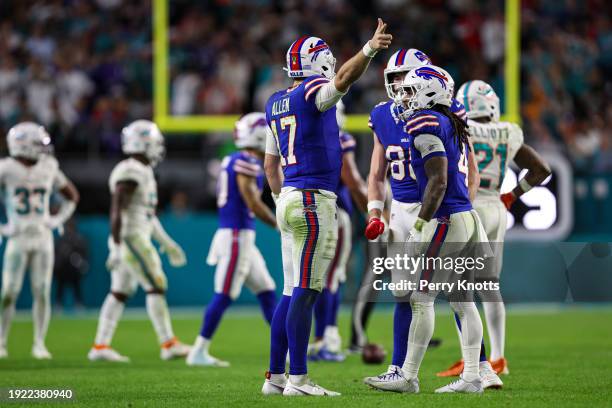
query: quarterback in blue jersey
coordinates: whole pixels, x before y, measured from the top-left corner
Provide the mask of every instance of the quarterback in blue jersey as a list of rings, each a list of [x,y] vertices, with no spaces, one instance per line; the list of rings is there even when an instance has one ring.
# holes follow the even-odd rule
[[[403,106],[395,102],[397,87],[411,69],[432,64],[429,58],[423,51],[411,48],[398,50],[390,58],[384,73],[385,87],[390,100],[376,105],[371,113],[369,125],[374,134],[374,145],[368,182],[369,218],[365,236],[369,239],[376,239],[383,233],[384,227],[381,217],[385,199],[385,181],[389,172],[392,197],[389,224],[389,242],[401,243],[405,241],[417,218],[421,206],[420,196],[415,174],[410,161],[409,145],[405,142],[407,138],[404,128],[406,124],[402,118]],[[380,381],[385,381],[399,372],[406,355],[406,347],[412,313],[410,304],[406,298],[407,291],[394,291],[397,301],[394,313],[394,343],[392,361],[386,372],[378,376],[365,378],[365,383],[374,386]],[[453,99],[450,107],[451,111],[463,120],[467,120],[465,110],[462,104]],[[392,269],[392,281],[399,281],[403,276]],[[470,157],[474,170],[473,174],[477,174],[474,157]],[[470,185],[477,189],[477,181],[470,179]],[[399,249],[399,245],[392,245],[389,249]]]
[[[325,278],[336,248],[337,238],[336,190],[339,182],[342,164],[342,157],[338,127],[335,115],[335,105],[367,68],[371,59],[379,50],[389,48],[392,36],[386,33],[386,25],[379,19],[375,33],[362,49],[350,59],[335,73],[335,60],[327,44],[321,38],[304,36],[293,43],[287,53],[287,73],[293,80],[292,87],[275,92],[266,103],[266,118],[270,129],[267,142],[264,166],[267,178],[276,200],[276,215],[281,232],[284,278],[283,296],[275,311],[272,323],[270,365],[262,391],[266,395],[282,393],[286,396],[311,395],[339,395],[313,383],[307,376],[307,349],[315,300],[325,284]],[[287,350],[290,354],[289,379],[285,375]]]
[[[488,243],[486,233],[477,214],[472,208],[468,186],[468,155],[470,147],[466,122],[450,111],[454,86],[453,78],[444,69],[434,66],[423,66],[410,71],[401,83],[397,99],[404,107],[405,130],[422,203],[417,219],[409,234],[409,242],[417,255],[422,252],[419,248],[427,248],[426,255],[430,258],[448,254],[445,243],[454,243],[453,252],[462,250],[470,243]],[[400,373],[402,378],[388,384],[392,388],[398,387],[402,392],[419,392],[418,371],[432,335],[435,317],[432,300],[437,292],[414,291],[409,298],[414,312],[410,329],[407,356]],[[462,354],[464,358],[464,370],[459,380],[437,390],[438,393],[448,392],[481,393],[483,388],[479,370],[479,359],[482,334],[482,325],[478,311],[473,301],[451,301],[450,305],[459,316],[462,329]],[[421,277],[428,279],[434,273],[439,274],[443,271],[423,269]]]
[[[346,121],[344,105],[341,100],[337,103],[336,110],[337,123],[340,129],[340,143],[342,154],[342,168],[339,186],[337,192],[338,239],[335,253],[329,268],[327,275],[325,287],[315,303],[314,314],[315,318],[314,343],[310,345],[308,353],[311,360],[342,361],[346,358],[341,351],[342,343],[337,324],[337,318],[340,301],[340,288],[346,280],[346,270],[352,246],[352,230],[351,217],[354,211],[354,200],[359,210],[365,213],[367,205],[367,186],[358,169],[355,158],[356,141],[352,135],[342,130]]]
[[[262,162],[267,130],[267,125],[264,113],[248,113],[238,120],[235,127],[235,144],[240,150],[223,158],[217,185],[217,202],[219,218],[219,225],[212,241],[207,260],[208,265],[216,265],[214,284],[215,294],[206,309],[200,333],[186,360],[188,365],[227,367],[228,363],[212,356],[209,352],[211,340],[225,311],[239,295],[244,284],[257,296],[265,319],[270,323],[276,305],[275,284],[269,273],[263,257],[255,244],[255,216],[270,226],[276,227],[276,220],[272,212],[260,199],[264,181]]]

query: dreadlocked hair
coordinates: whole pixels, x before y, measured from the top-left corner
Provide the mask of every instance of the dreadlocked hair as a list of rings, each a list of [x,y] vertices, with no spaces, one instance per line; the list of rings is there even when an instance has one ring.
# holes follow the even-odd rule
[[[448,117],[453,127],[454,132],[454,136],[455,142],[459,145],[459,143],[468,145],[468,150],[470,149],[470,145],[468,140],[469,136],[468,127],[466,123],[454,113],[450,109],[449,107],[441,104],[435,104],[431,109],[440,113]]]

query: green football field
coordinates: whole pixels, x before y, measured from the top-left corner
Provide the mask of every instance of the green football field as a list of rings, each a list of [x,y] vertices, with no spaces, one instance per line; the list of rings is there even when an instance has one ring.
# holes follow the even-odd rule
[[[324,386],[343,393],[339,398],[302,398],[264,397],[259,394],[268,357],[268,328],[255,312],[239,310],[230,311],[222,323],[211,349],[212,354],[232,362],[230,369],[187,367],[183,361],[161,362],[152,328],[144,315],[129,316],[120,324],[113,346],[133,359],[131,364],[91,363],[85,358],[96,328],[95,316],[84,318],[54,318],[49,331],[48,346],[55,358],[47,363],[30,359],[31,335],[31,322],[23,319],[14,322],[9,343],[9,359],[0,361],[0,387],[37,388],[72,388],[76,396],[77,403],[62,403],[71,406],[104,407],[153,407],[250,406],[254,405],[279,406],[389,407],[406,406],[432,407],[439,406],[555,406],[598,407],[612,405],[612,309],[579,309],[527,311],[515,310],[508,313],[507,353],[511,374],[502,378],[505,383],[503,390],[490,390],[481,395],[434,395],[433,390],[449,381],[435,377],[435,372],[445,368],[457,359],[459,351],[450,312],[445,309],[438,310],[435,336],[443,339],[442,346],[428,352],[423,363],[420,378],[422,390],[420,395],[391,394],[370,390],[360,382],[364,376],[378,374],[387,366],[367,366],[362,363],[359,356],[352,356],[344,363],[310,363],[310,375]],[[369,332],[372,341],[381,343],[391,351],[391,310],[382,308],[373,317]],[[177,313],[173,323],[180,339],[191,342],[197,333],[200,321],[199,315]],[[347,329],[347,314],[343,313],[341,327]]]

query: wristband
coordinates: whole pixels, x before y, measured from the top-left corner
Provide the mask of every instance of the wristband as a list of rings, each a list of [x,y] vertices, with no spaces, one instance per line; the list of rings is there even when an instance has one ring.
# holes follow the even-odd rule
[[[373,210],[378,210],[382,212],[384,208],[384,202],[379,200],[373,200],[368,202],[367,207],[368,212],[372,211]]]
[[[377,53],[379,51],[374,49],[370,46],[369,41],[363,46],[362,51],[365,56],[369,58],[373,58]]]
[[[518,183],[523,192],[524,193],[525,193],[532,189],[534,187],[527,182],[525,178],[523,178]]]
[[[423,219],[419,217],[418,217],[416,221],[415,222],[414,227],[418,232],[422,232],[423,226],[428,222]]]

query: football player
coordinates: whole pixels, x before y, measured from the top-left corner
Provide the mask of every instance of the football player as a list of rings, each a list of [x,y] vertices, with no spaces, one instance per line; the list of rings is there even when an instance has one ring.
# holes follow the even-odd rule
[[[417,218],[407,237],[414,256],[419,256],[426,248],[426,257],[432,258],[466,251],[469,243],[487,243],[486,234],[477,214],[472,208],[468,188],[468,163],[469,143],[466,123],[451,111],[454,82],[448,73],[441,68],[430,65],[414,69],[407,74],[399,87],[396,98],[405,110],[400,114],[405,120],[406,137],[402,141],[403,145],[409,144],[411,162],[417,182],[421,204]],[[414,393],[419,393],[418,371],[433,332],[435,318],[434,301],[437,290],[424,291],[418,290],[411,293],[410,299],[413,315],[409,331],[407,355],[401,370],[396,376],[375,386],[380,389]],[[482,324],[474,300],[449,298],[452,308],[457,312],[463,328],[462,351],[465,362],[463,373],[459,380],[437,390],[436,392],[456,392],[481,393],[483,389],[479,371],[479,358],[482,333]],[[438,282],[446,276],[444,270],[424,268],[415,275],[430,281],[433,275]],[[445,242],[454,243],[452,250]]]
[[[307,376],[307,350],[314,304],[318,295],[325,285],[325,278],[336,247],[337,239],[336,190],[339,182],[342,163],[341,145],[335,111],[335,105],[367,68],[370,61],[379,50],[389,47],[392,36],[386,33],[386,25],[378,18],[378,26],[371,40],[335,73],[335,60],[327,44],[321,38],[304,36],[293,43],[287,53],[287,72],[294,81],[291,87],[274,93],[266,103],[266,114],[269,127],[264,167],[268,181],[276,198],[276,214],[281,233],[284,280],[283,296],[276,308],[271,327],[271,346],[270,365],[262,391],[265,395],[282,393],[287,396],[310,395],[339,395],[313,383]],[[289,379],[285,375],[287,349],[290,354]]]
[[[50,359],[52,356],[44,344],[50,317],[50,294],[54,255],[53,230],[62,230],[62,226],[72,215],[80,198],[77,190],[60,169],[57,160],[49,154],[51,140],[43,126],[32,122],[22,122],[11,128],[7,136],[8,149],[10,157],[0,160],[0,185],[4,193],[7,223],[0,227],[0,233],[8,239],[4,255],[1,301],[0,328],[0,358],[7,358],[7,339],[18,296],[21,290],[26,269],[29,269],[31,288],[33,300],[32,309],[34,333],[32,356],[37,359]],[[50,197],[54,190],[59,192],[63,198],[59,210],[55,215],[51,215],[49,205]]]
[[[378,104],[371,112],[369,125],[373,132],[374,146],[368,180],[368,210],[370,215],[366,229],[366,237],[370,240],[377,239],[385,230],[381,215],[384,208],[386,175],[390,172],[390,182],[392,197],[389,226],[389,241],[391,250],[397,250],[398,244],[405,241],[416,220],[421,207],[419,192],[415,174],[411,166],[407,144],[400,142],[407,137],[404,130],[406,124],[402,118],[403,107],[395,101],[398,89],[407,72],[415,68],[431,64],[429,57],[422,51],[412,48],[399,50],[392,55],[384,71],[384,81],[389,101]],[[411,307],[404,291],[395,291],[396,303],[393,323],[394,343],[392,361],[386,372],[378,376],[365,378],[366,384],[373,385],[380,381],[384,382],[398,374],[405,360],[408,335],[412,314]],[[473,197],[478,186],[476,162],[471,151],[468,159],[470,168],[469,179],[470,197]],[[464,120],[465,110],[462,104],[453,99],[449,110]],[[392,279],[397,282],[402,277],[392,269]],[[352,318],[358,322],[365,318]],[[372,308],[363,308],[365,312]],[[369,298],[365,293],[361,296]]]
[[[164,360],[186,356],[190,348],[178,341],[173,332],[165,294],[167,287],[167,280],[161,265],[161,260],[153,244],[152,239],[160,245],[160,250],[168,256],[170,263],[173,267],[183,267],[186,263],[186,257],[180,246],[167,234],[156,215],[157,197],[157,185],[154,174],[154,167],[162,161],[165,154],[164,139],[156,124],[147,120],[136,120],[122,130],[122,151],[129,157],[117,164],[110,175],[109,184],[112,197],[110,213],[111,235],[108,240],[109,252],[106,265],[111,274],[111,288],[101,308],[95,342],[88,355],[91,361],[103,360],[117,362],[128,362],[128,358],[121,355],[110,346],[117,325],[123,312],[126,300],[135,292],[139,284],[146,292],[146,308],[161,346],[160,357]]]
[[[499,99],[491,86],[484,81],[476,80],[462,84],[457,93],[457,98],[461,99],[465,106],[468,118],[469,129],[478,163],[481,179],[474,206],[481,219],[494,250],[495,257],[487,260],[487,267],[477,271],[477,279],[498,282],[502,268],[503,248],[507,219],[506,213],[518,197],[540,184],[550,175],[550,169],[545,161],[538,155],[536,151],[524,142],[522,129],[516,124],[500,121]],[[499,375],[509,373],[507,362],[504,356],[505,336],[505,308],[500,291],[490,293],[478,292],[482,301],[490,342],[490,357],[493,368]],[[513,191],[500,195],[500,189],[511,160],[527,172]],[[460,375],[463,370],[463,360],[452,365],[450,369],[438,375],[443,376]]]
[[[225,157],[222,162],[217,187],[217,205],[219,209],[219,227],[212,241],[207,261],[209,265],[216,265],[215,278],[215,293],[206,310],[200,333],[186,360],[188,365],[226,367],[230,364],[210,355],[209,348],[213,334],[216,330],[225,311],[239,295],[244,284],[257,296],[266,321],[270,324],[276,303],[275,284],[269,273],[263,257],[255,243],[255,216],[276,229],[276,218],[270,209],[263,203],[261,196],[264,180],[262,161],[265,149],[267,124],[265,114],[256,112],[245,115],[236,123],[234,132],[235,144],[239,151]]]
[[[345,357],[341,352],[342,343],[337,324],[337,318],[340,302],[340,287],[346,280],[346,270],[350,255],[352,244],[352,233],[351,216],[353,212],[353,199],[362,212],[366,212],[367,204],[367,186],[360,174],[355,159],[356,142],[353,136],[343,130],[346,121],[345,108],[341,99],[336,106],[336,116],[340,132],[340,140],[342,155],[341,183],[337,191],[338,217],[338,239],[335,253],[328,272],[325,287],[315,303],[315,341],[309,349],[309,358],[313,360],[336,361],[343,361]]]

